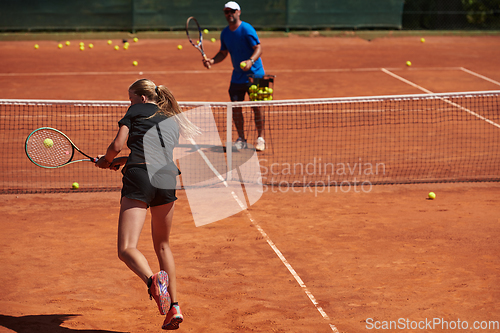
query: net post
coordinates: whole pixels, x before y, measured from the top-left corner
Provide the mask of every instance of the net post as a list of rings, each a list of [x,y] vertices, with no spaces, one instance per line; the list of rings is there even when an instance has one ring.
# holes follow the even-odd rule
[[[232,112],[233,104],[234,103],[230,102],[227,104],[226,125],[226,148],[227,166],[226,181],[231,180],[232,178]]]

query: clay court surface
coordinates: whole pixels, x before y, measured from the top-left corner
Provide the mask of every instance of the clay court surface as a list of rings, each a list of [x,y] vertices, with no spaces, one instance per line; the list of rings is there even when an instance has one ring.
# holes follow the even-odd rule
[[[467,332],[494,332],[499,330],[500,222],[500,184],[489,182],[374,186],[368,191],[343,191],[334,187],[322,191],[309,188],[267,191],[248,211],[196,229],[184,191],[178,192],[172,243],[176,259],[179,299],[185,319],[178,332],[369,332],[386,322],[401,320],[411,326],[382,330],[386,332],[457,332],[457,323],[467,322]],[[1,194],[0,279],[0,332],[160,332],[163,320],[141,282],[116,256],[116,229],[119,206],[119,192],[103,193],[25,194]],[[354,38],[262,38],[264,66],[269,74],[276,74],[275,99],[315,98],[476,91],[500,89],[500,37],[427,37],[423,44],[419,36],[368,39]],[[200,54],[184,40],[141,39],[127,50],[115,50],[103,40],[71,40],[71,46],[58,49],[56,41],[0,42],[0,98],[92,100],[127,100],[127,87],[136,79],[145,77],[170,87],[179,101],[226,101],[231,68],[228,60],[208,71],[202,67]],[[157,267],[147,223],[139,245],[156,271]],[[409,327],[433,320],[448,322],[448,330],[444,325]],[[216,54],[219,44],[206,42],[207,55]],[[79,51],[78,42],[93,43],[95,48]],[[436,200],[426,200],[430,190],[437,194]],[[472,329],[476,321],[486,329]]]

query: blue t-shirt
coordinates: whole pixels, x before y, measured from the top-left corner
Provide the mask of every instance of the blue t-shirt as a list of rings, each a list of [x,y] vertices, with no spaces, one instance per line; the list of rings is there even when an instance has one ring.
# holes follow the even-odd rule
[[[260,43],[256,30],[248,23],[242,21],[240,25],[235,31],[231,31],[228,26],[222,31],[220,36],[221,42],[221,51],[227,50],[230,54],[233,66],[233,71],[231,79],[231,82],[236,83],[248,83],[248,74],[253,74],[257,76],[263,76],[265,73],[262,61],[260,57],[254,63],[249,71],[243,71],[240,66],[241,62],[249,59],[255,50],[252,48]]]

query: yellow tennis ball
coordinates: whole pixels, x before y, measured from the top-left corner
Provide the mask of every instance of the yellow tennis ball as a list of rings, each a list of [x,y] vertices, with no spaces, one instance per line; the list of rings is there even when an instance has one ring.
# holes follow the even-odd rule
[[[434,192],[430,192],[428,195],[429,199],[431,199],[431,200],[436,198],[436,194]]]
[[[79,47],[82,52],[85,48],[84,45],[82,45]]]
[[[117,44],[114,48],[115,50],[119,50],[119,48]]]
[[[63,46],[64,45],[59,43],[58,46],[58,47],[60,50]]]
[[[91,42],[88,46],[91,50],[94,46]]]
[[[124,50],[128,50],[128,46],[129,48],[128,44],[125,44],[123,47]]]
[[[39,47],[38,43],[37,45],[36,43],[34,46],[35,49],[38,49]]]
[[[77,182],[73,182],[72,187],[74,189],[79,189],[79,183]]]
[[[241,62],[240,65],[241,68],[245,68],[246,66],[246,62]]]
[[[178,50],[182,50],[183,46],[182,48],[182,45],[179,45],[177,46]]]
[[[211,38],[211,42],[214,42],[212,43],[216,42],[216,38]]]
[[[204,29],[203,32],[204,34],[208,34],[209,32],[209,30],[208,29]]]
[[[138,64],[138,62],[137,61],[133,61],[132,65],[133,63],[133,66],[137,66]]]
[[[70,45],[70,41],[66,41],[65,43],[67,47],[68,46]]]
[[[421,41],[423,44],[425,42],[425,38],[421,38],[420,42]]]
[[[409,61],[407,61],[406,64],[408,67],[412,65],[413,64]]]
[[[48,138],[46,138],[43,142],[44,146],[47,148],[51,148],[53,145],[54,144],[52,139]]]
[[[138,42],[138,38],[136,37],[134,38],[133,39],[134,42]]]
[[[80,46],[84,46],[84,42],[80,42],[79,44]]]
[[[111,39],[110,41],[109,39],[107,42],[108,45],[111,45],[112,43]]]

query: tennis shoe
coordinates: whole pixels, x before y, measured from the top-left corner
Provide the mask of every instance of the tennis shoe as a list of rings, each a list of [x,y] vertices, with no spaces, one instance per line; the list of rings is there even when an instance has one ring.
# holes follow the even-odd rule
[[[168,274],[163,270],[156,274],[151,277],[152,281],[151,285],[148,291],[151,299],[155,300],[158,306],[159,311],[161,315],[165,315],[170,307],[171,303],[171,298],[169,293],[167,289],[169,284]]]
[[[240,137],[241,138],[238,138],[234,145],[237,150],[239,150],[246,149],[247,147],[247,142],[248,141],[244,140]]]
[[[162,329],[167,330],[176,330],[179,328],[179,324],[183,322],[183,316],[180,309],[179,305],[175,304],[174,304],[169,311],[166,317],[162,326]]]
[[[260,137],[258,137],[256,146],[256,150],[259,151],[264,151],[265,149],[265,142],[264,138]]]

